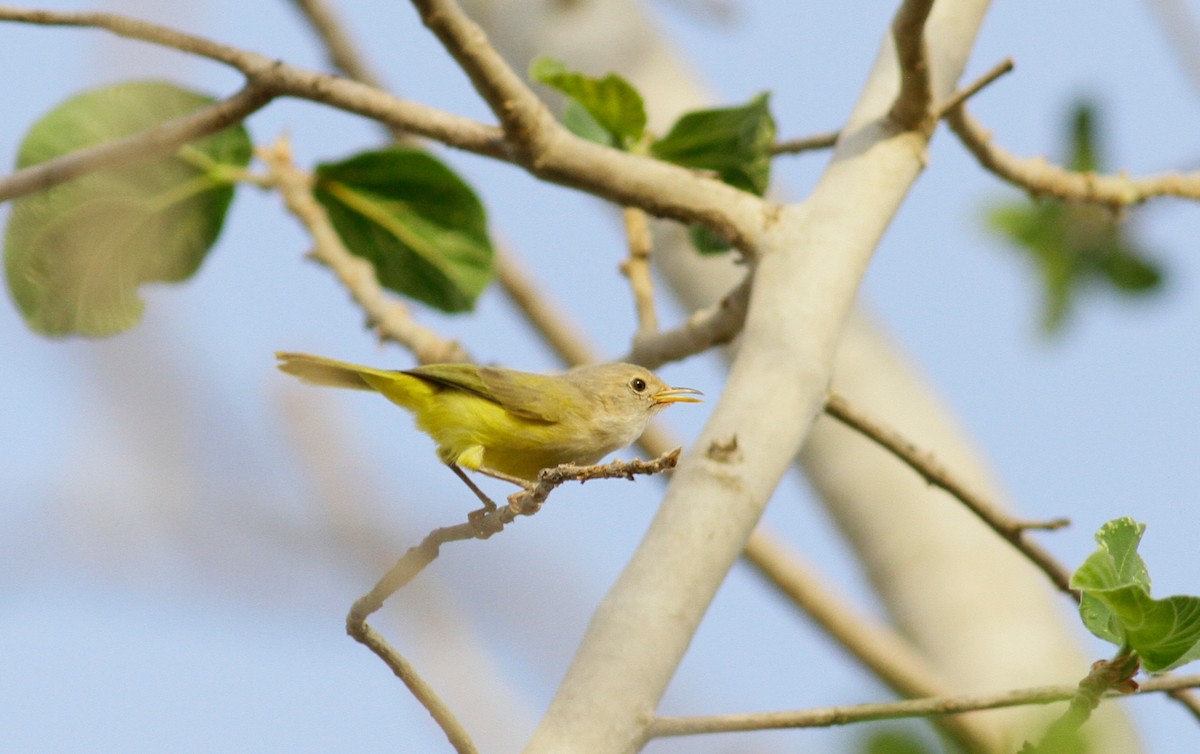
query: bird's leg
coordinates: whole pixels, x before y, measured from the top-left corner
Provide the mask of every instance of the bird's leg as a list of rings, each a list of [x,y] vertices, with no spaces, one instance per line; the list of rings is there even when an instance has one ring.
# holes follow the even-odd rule
[[[478,467],[477,471],[493,478],[511,483],[520,487],[525,490],[531,489],[532,483],[528,480],[485,467]]]
[[[468,512],[468,520],[478,538],[486,539],[503,528],[503,523],[499,519],[489,518],[489,514],[495,513],[498,507],[467,475],[457,464],[449,463],[449,467],[475,494],[483,504],[483,508]],[[486,473],[491,474],[490,470],[478,469]]]
[[[481,514],[497,510],[497,505],[475,484],[457,464],[449,463],[449,467],[473,492],[483,504],[484,508],[474,512],[471,515]]]

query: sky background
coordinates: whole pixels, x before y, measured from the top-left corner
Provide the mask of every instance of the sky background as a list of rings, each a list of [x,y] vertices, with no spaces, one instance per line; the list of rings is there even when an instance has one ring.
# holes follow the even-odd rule
[[[407,353],[375,345],[358,311],[325,271],[303,259],[309,243],[272,194],[240,189],[220,241],[195,278],[180,286],[150,286],[143,324],[113,339],[50,341],[29,332],[10,303],[0,305],[0,745],[4,751],[445,751],[441,734],[376,659],[342,633],[345,610],[401,552],[430,529],[462,518],[464,493],[403,415],[370,396],[307,389],[273,370],[274,350],[302,350],[377,365],[408,365]],[[1164,199],[1132,212],[1130,223],[1169,273],[1160,295],[1133,303],[1099,290],[1083,297],[1060,338],[1046,339],[1038,330],[1040,295],[1031,264],[983,229],[982,210],[1017,193],[982,171],[944,129],[933,140],[929,164],[880,246],[863,297],[965,423],[1021,512],[1033,518],[1070,517],[1071,529],[1038,537],[1067,564],[1077,565],[1093,549],[1092,534],[1104,521],[1128,514],[1149,525],[1142,549],[1159,595],[1200,592],[1195,559],[1200,481],[1200,298],[1196,207]],[[542,512],[489,541],[449,547],[431,570],[378,616],[375,624],[429,677],[490,751],[512,750],[525,740],[566,666],[592,610],[641,538],[661,487],[645,479],[604,495],[598,486],[563,488]],[[1101,139],[1110,164],[1137,174],[1197,166],[1200,86],[1174,55],[1146,0],[1037,2],[1009,0],[991,10],[967,69],[969,79],[1011,55],[1018,69],[973,101],[972,110],[1016,154],[1062,157],[1064,115],[1074,98],[1088,94],[1102,107]],[[733,18],[722,22],[691,12],[685,0],[661,0],[649,6],[717,93],[731,104],[770,89],[781,138],[834,129],[848,114],[890,18],[891,3],[733,2]],[[671,714],[792,708],[882,700],[890,695],[739,565],[718,596],[663,705]],[[626,287],[615,269],[624,252],[620,232],[594,201],[479,157],[445,153],[481,193],[493,225],[610,357],[623,353],[635,325]],[[166,78],[219,96],[234,92],[240,79],[223,67],[98,32],[1,25],[0,159],[11,161],[28,124],[77,91],[130,78]],[[491,121],[465,81],[402,1],[345,3],[350,28],[388,84],[416,101]],[[42,7],[118,9],[310,67],[324,67],[320,49],[286,2],[45,3]],[[373,124],[307,103],[282,101],[253,116],[248,127],[259,144],[289,132],[301,165],[336,159],[379,143]],[[419,312],[423,321],[464,342],[478,359],[536,371],[557,364],[493,287],[470,317]],[[765,519],[871,610],[862,577],[799,478],[788,478]],[[845,730],[761,733],[651,744],[653,752],[842,751],[870,727]],[[1172,752],[1200,735],[1186,712],[1161,698],[1129,700],[1150,752]],[[661,369],[667,381],[720,394],[720,366],[707,356]],[[828,158],[818,154],[778,160],[774,180],[801,197]],[[665,422],[685,437],[695,436],[712,405],[673,407]],[[1200,1],[1178,3],[1199,18]]]

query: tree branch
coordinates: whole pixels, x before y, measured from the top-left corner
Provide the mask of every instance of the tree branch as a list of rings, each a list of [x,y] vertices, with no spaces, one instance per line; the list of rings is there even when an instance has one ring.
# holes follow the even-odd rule
[[[379,78],[375,75],[365,61],[359,56],[357,48],[334,11],[324,0],[290,0],[321,41],[331,66],[352,79],[379,89],[384,89]]]
[[[1078,687],[1073,685],[1057,685],[1031,688],[988,694],[954,696],[781,712],[720,715],[697,717],[659,717],[652,722],[649,729],[651,737],[659,737],[788,728],[828,727],[866,721],[944,715],[1025,705],[1039,705],[1065,701],[1074,697]],[[1133,695],[1110,693],[1105,698],[1134,696],[1180,689],[1200,687],[1200,675],[1151,678],[1142,685],[1140,691]]]
[[[530,90],[509,69],[492,64],[500,58],[491,50],[482,31],[451,1],[418,2],[425,22],[445,37],[450,52],[472,68],[469,72],[505,126],[506,131],[405,100],[353,80],[308,70],[162,26],[113,14],[56,12],[0,6],[0,20],[43,25],[103,28],[116,34],[195,54],[236,68],[260,89],[274,96],[290,96],[330,105],[466,151],[515,163],[543,179],[591,193],[623,206],[637,206],[656,216],[709,225],[727,237],[744,252],[751,255],[760,243],[762,231],[778,210],[752,195],[681,167],[650,158],[614,150],[575,137],[551,119]]]
[[[1138,178],[1125,176],[1075,172],[1053,164],[1042,158],[1021,158],[992,143],[990,133],[966,111],[966,107],[960,106],[947,112],[945,118],[948,125],[981,166],[1003,180],[1035,196],[1046,195],[1062,199],[1107,205],[1115,209],[1141,203],[1152,197],[1171,196],[1194,200],[1200,199],[1200,173],[1171,173]]]
[[[928,53],[924,36],[926,23],[933,5],[933,0],[905,0],[897,12],[891,28],[897,54],[900,76],[900,90],[889,113],[889,118],[904,130],[920,131],[928,137],[936,123],[936,119],[931,112],[933,97]]]
[[[652,238],[647,217],[642,210],[635,208],[624,208],[622,213],[629,251],[629,256],[621,265],[620,269],[629,281],[634,300],[638,323],[636,338],[651,336],[658,332],[658,320],[654,298],[654,289],[651,273]]]
[[[648,334],[638,333],[635,337],[631,351],[619,360],[642,365],[650,369],[655,369],[665,363],[678,360],[703,352],[714,346],[726,343],[736,337],[743,327],[753,287],[754,274],[749,271],[741,282],[715,305],[695,313],[680,327],[664,332]]]
[[[940,677],[939,673],[894,630],[870,622],[834,591],[823,588],[812,568],[790,552],[764,526],[759,526],[747,542],[743,555],[750,564],[860,662],[901,695],[948,696],[950,687]],[[546,292],[538,289],[532,278],[513,259],[501,254],[497,264],[498,276],[508,295],[567,364],[572,366],[596,362],[600,357],[581,329],[569,322],[564,313],[548,305]],[[986,750],[995,739],[994,731],[969,718],[946,718],[934,722],[971,750]],[[681,444],[678,439],[653,424],[637,443],[648,454],[658,456]]]
[[[532,515],[537,512],[553,490],[567,482],[611,478],[633,479],[637,474],[657,474],[675,467],[681,450],[677,448],[651,460],[615,461],[604,465],[581,466],[566,464],[541,471],[536,481],[510,496],[508,505],[480,512],[465,523],[434,529],[417,545],[409,549],[369,592],[355,601],[346,618],[346,632],[353,638],[366,646],[388,665],[414,696],[432,715],[459,754],[475,754],[477,750],[468,734],[448,707],[399,652],[366,622],[369,616],[380,609],[386,600],[406,585],[438,557],[442,544],[473,539],[486,539],[501,531],[519,515]]]
[[[881,54],[829,164],[804,204],[782,207],[763,228],[753,286],[739,350],[723,392],[701,434],[671,480],[666,495],[641,543],[595,613],[562,683],[527,748],[527,754],[567,754],[634,750],[644,741],[648,722],[715,593],[745,546],[766,505],[821,412],[842,330],[871,255],[923,164],[924,134],[915,131],[898,134],[887,116],[895,95],[882,83],[896,80],[895,60]],[[956,4],[955,23],[941,25],[938,40],[946,48],[938,69],[939,82],[954,82],[982,12],[983,4]],[[721,452],[736,440],[737,454]]]
[[[760,526],[748,542],[744,556],[753,567],[865,667],[901,697],[949,697],[953,687],[907,639],[890,627],[869,619],[816,577],[813,569],[804,565],[800,558],[769,532]],[[995,731],[968,718],[946,717],[932,721],[967,751],[980,752],[998,750],[1000,741]]]
[[[833,147],[841,133],[840,129],[816,134],[810,136],[777,142],[771,148],[771,155],[792,154],[808,151]]]
[[[898,433],[855,410],[845,399],[831,392],[824,408],[827,414],[869,438],[891,453],[915,471],[929,483],[943,489],[961,502],[979,518],[1047,575],[1056,588],[1079,601],[1079,594],[1069,586],[1070,572],[1048,552],[1025,537],[1026,531],[1031,528],[1057,528],[1068,523],[1064,521],[1031,525],[1016,521],[990,502],[970,491],[928,453],[920,450]]]
[[[1001,77],[1014,69],[1014,63],[1011,58],[1007,58],[994,66],[970,84],[959,90],[943,104],[939,106],[935,117],[939,120],[946,116],[946,114],[960,107],[968,100]]]
[[[204,107],[188,115],[168,122],[154,128],[113,141],[67,154],[21,170],[0,179],[0,202],[47,189],[88,173],[114,166],[131,164],[143,160],[172,153],[183,145],[217,132],[242,120],[268,103],[275,97],[268,88],[249,82],[233,96]]]

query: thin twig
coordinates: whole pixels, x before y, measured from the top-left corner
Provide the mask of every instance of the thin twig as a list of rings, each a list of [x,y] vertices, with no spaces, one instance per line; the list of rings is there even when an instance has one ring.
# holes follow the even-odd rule
[[[829,148],[835,146],[837,141],[841,134],[840,130],[834,130],[805,137],[782,141],[775,143],[770,150],[772,155],[789,154],[795,154],[807,151]]]
[[[1076,750],[1080,747],[1079,730],[1090,717],[1106,694],[1113,692],[1127,694],[1136,690],[1139,686],[1132,679],[1140,668],[1136,656],[1122,653],[1110,661],[1102,660],[1094,663],[1089,673],[1079,683],[1066,711],[1051,723],[1036,746],[1022,748],[1022,754],[1055,754],[1059,752]]]
[[[1065,701],[1074,697],[1078,686],[1058,685],[1022,689],[989,694],[965,695],[791,711],[688,717],[659,717],[651,723],[648,734],[652,737],[675,736],[788,728],[828,727],[868,721],[953,714],[1028,705],[1041,705]],[[1145,682],[1136,694],[1109,693],[1104,698],[1119,698],[1200,686],[1200,674],[1187,676],[1155,677]]]
[[[494,268],[498,283],[511,302],[567,365],[574,366],[598,362],[602,358],[597,347],[591,343],[582,328],[568,322],[566,313],[563,308],[552,303],[550,293],[538,286],[533,276],[510,250],[499,246],[494,257]]]
[[[1200,697],[1197,696],[1194,689],[1186,689],[1182,688],[1171,690],[1166,692],[1171,698],[1178,702],[1192,715],[1196,722],[1200,723]]]
[[[386,89],[381,80],[359,54],[354,43],[334,10],[323,0],[292,0],[298,11],[321,41],[332,67],[353,80],[381,90]],[[409,132],[395,126],[387,126],[388,130],[395,143],[417,142]]]
[[[829,635],[835,638],[848,652],[901,697],[949,697],[953,688],[910,641],[888,626],[862,615],[835,590],[826,586],[816,575],[813,568],[807,566],[776,537],[759,526],[746,546],[744,557],[765,579],[777,588]],[[973,718],[945,717],[932,720],[968,752],[998,751],[998,731]]]
[[[252,82],[230,97],[206,106],[192,113],[147,130],[93,147],[73,152],[21,170],[0,179],[0,202],[47,189],[88,173],[114,166],[132,164],[139,161],[173,153],[183,145],[217,132],[241,120],[266,105],[275,96],[267,89]]]
[[[629,251],[629,255],[619,268],[629,281],[635,304],[638,322],[636,337],[646,337],[658,333],[658,321],[654,298],[654,291],[650,263],[653,243],[647,216],[645,212],[637,208],[629,207],[623,209],[623,220]]]
[[[347,632],[381,658],[426,709],[442,729],[448,740],[458,754],[477,754],[478,750],[466,730],[429,684],[423,680],[407,660],[393,649],[375,629],[364,621],[353,624],[347,621]]]
[[[434,529],[417,545],[409,549],[370,591],[355,601],[346,618],[346,630],[349,635],[366,646],[390,667],[435,719],[460,754],[477,752],[469,735],[433,689],[422,679],[404,657],[366,622],[369,616],[380,609],[386,600],[406,585],[438,557],[442,544],[473,539],[486,539],[501,531],[519,515],[532,515],[537,512],[553,490],[569,481],[585,481],[604,478],[625,478],[633,481],[635,475],[660,473],[675,467],[681,450],[677,448],[651,460],[615,461],[607,464],[588,466],[562,465],[541,471],[536,481],[509,497],[509,505],[480,512],[465,523]]]
[[[537,512],[553,490],[567,482],[607,478],[622,478],[633,480],[634,476],[655,474],[675,468],[681,449],[675,448],[651,460],[614,461],[606,464],[583,466],[565,464],[541,471],[537,480],[510,496],[508,505],[480,512],[465,523],[439,528],[430,532],[419,545],[410,548],[370,591],[355,602],[347,617],[347,624],[360,624],[381,607],[390,596],[407,584],[437,557],[443,544],[471,539],[486,539],[501,531],[519,515],[532,515]]]
[[[733,340],[741,331],[745,320],[753,284],[753,274],[749,271],[741,282],[714,305],[694,313],[683,326],[674,329],[646,336],[636,335],[631,352],[620,360],[643,365],[651,370],[668,362],[679,360]]]
[[[239,71],[257,88],[274,96],[291,96],[322,103],[466,150],[503,160],[514,160],[500,129],[393,96],[374,87],[348,79],[291,65],[270,57],[213,41],[164,26],[112,13],[82,12],[60,12],[0,6],[0,20],[48,26],[79,27],[102,29],[122,37],[139,40],[195,55],[227,65]]]
[[[350,78],[380,89],[384,89],[379,78],[374,74],[364,59],[359,55],[356,47],[336,13],[324,0],[290,0],[320,39],[331,66]]]
[[[994,66],[966,87],[959,90],[937,109],[936,117],[939,121],[949,112],[961,106],[968,100],[1002,76],[1014,70],[1014,63],[1011,58],[1007,58]]]
[[[1149,8],[1153,17],[1178,60],[1180,68],[1188,77],[1196,93],[1200,95],[1200,25],[1194,12],[1194,7],[1185,0],[1149,0],[1146,4]]]
[[[469,361],[469,355],[459,343],[447,340],[432,330],[417,323],[411,316],[407,307],[396,298],[388,296],[379,283],[374,266],[368,261],[351,253],[345,246],[325,211],[312,195],[312,175],[292,164],[290,146],[286,138],[281,138],[272,146],[258,150],[259,157],[268,165],[272,179],[279,190],[289,210],[306,226],[314,241],[311,257],[331,269],[367,315],[369,325],[374,328],[380,339],[394,341],[410,349],[420,363],[456,362]]]
[[[1142,177],[1076,172],[1051,163],[1044,158],[1021,158],[992,143],[990,133],[961,106],[945,113],[946,123],[982,167],[1014,186],[1035,196],[1051,196],[1061,199],[1102,204],[1115,209],[1141,203],[1156,196],[1171,196],[1195,200],[1200,198],[1200,173],[1171,173]]]
[[[1026,538],[1025,533],[1029,526],[1013,519],[988,500],[972,492],[926,451],[922,451],[895,431],[860,413],[840,395],[830,393],[825,408],[827,414],[859,432],[890,452],[916,472],[929,483],[943,489],[961,502],[993,530],[1017,549],[1047,575],[1055,587],[1079,601],[1079,594],[1069,586],[1070,572],[1043,548]]]
[[[896,48],[900,73],[900,89],[888,117],[902,129],[930,134],[936,122],[931,113],[932,91],[928,53],[924,38],[925,27],[934,0],[905,0],[897,12],[891,28]]]

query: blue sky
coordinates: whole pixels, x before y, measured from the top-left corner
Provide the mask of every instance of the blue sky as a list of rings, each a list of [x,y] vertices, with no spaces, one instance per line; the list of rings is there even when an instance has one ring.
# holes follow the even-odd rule
[[[0,479],[0,646],[0,748],[16,751],[396,751],[441,751],[441,736],[376,660],[342,633],[343,613],[395,556],[430,528],[460,519],[466,498],[404,416],[370,396],[309,391],[274,372],[273,350],[304,350],[367,363],[407,365],[407,354],[376,346],[353,305],[325,272],[302,258],[309,244],[275,196],[240,190],[222,239],[196,278],[181,286],[151,286],[143,324],[113,339],[48,341],[27,331],[10,304],[0,305]],[[1017,194],[980,170],[945,130],[933,140],[929,165],[881,245],[863,296],[959,414],[1021,510],[1032,517],[1069,516],[1074,526],[1041,539],[1068,564],[1082,561],[1101,522],[1127,514],[1149,524],[1143,547],[1158,594],[1200,593],[1194,560],[1200,481],[1200,353],[1196,207],[1166,199],[1132,213],[1131,223],[1170,273],[1161,296],[1134,304],[1100,291],[1084,297],[1062,337],[1048,341],[1038,333],[1039,292],[1026,260],[982,230],[981,208]],[[510,749],[521,742],[547,701],[595,604],[615,577],[651,516],[658,485],[645,480],[605,495],[597,485],[562,490],[545,510],[488,542],[451,547],[402,602],[385,607],[378,624],[444,690],[482,740]],[[979,38],[968,77],[1011,55],[1018,69],[974,101],[973,110],[1013,152],[1058,156],[1066,103],[1084,93],[1100,101],[1110,162],[1137,174],[1197,165],[1200,90],[1178,65],[1145,2],[997,2]],[[889,19],[881,3],[741,2],[730,26],[701,22],[670,1],[651,5],[715,90],[733,103],[769,89],[782,136],[833,129],[848,112]],[[885,692],[739,566],[719,596],[663,706],[672,713],[792,708],[885,699]],[[632,307],[616,266],[623,252],[619,232],[593,201],[477,157],[447,155],[480,190],[493,222],[609,356],[622,353],[633,329]],[[218,66],[93,32],[5,26],[0,41],[9,72],[1,83],[0,155],[12,156],[28,124],[73,92],[127,78],[168,78],[217,95],[234,91],[238,77]],[[350,23],[390,85],[419,101],[487,120],[484,109],[404,3],[354,3]],[[105,5],[317,68],[324,59],[286,3],[110,3]],[[377,143],[371,123],[286,100],[253,117],[249,128],[259,143],[289,131],[301,162],[335,159]],[[553,369],[554,361],[493,288],[470,317],[421,316],[486,360],[529,369]],[[870,599],[853,564],[799,479],[787,479],[766,518],[858,599]],[[1153,753],[1197,737],[1193,720],[1163,699],[1129,702]],[[828,750],[857,736],[841,731],[754,734],[743,743],[760,751]],[[663,369],[666,379],[719,395],[720,373],[712,359],[699,358]],[[775,177],[800,196],[826,159],[814,154],[779,162]],[[708,409],[680,405],[665,417],[685,437],[696,433]],[[738,740],[655,743],[649,751],[731,751]]]

